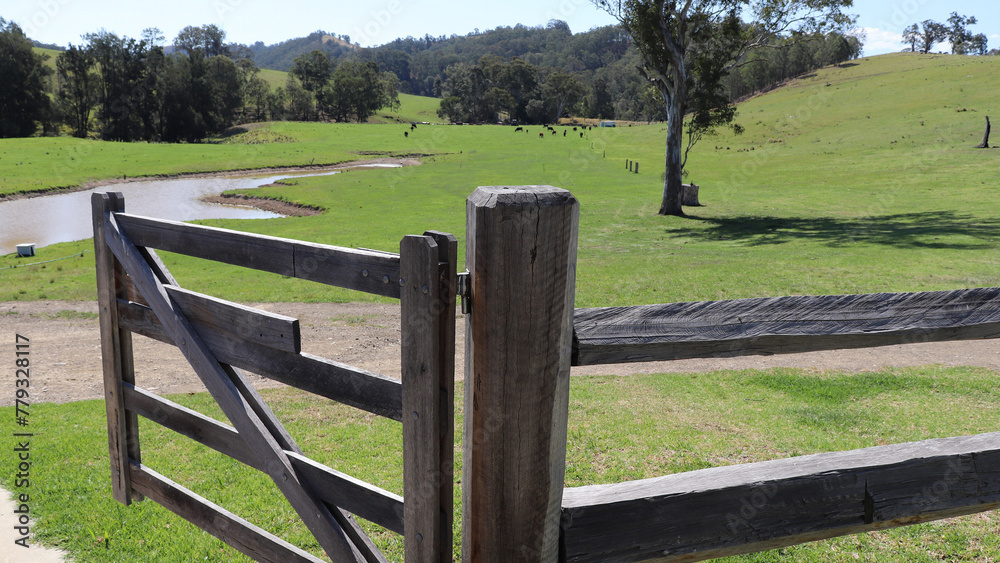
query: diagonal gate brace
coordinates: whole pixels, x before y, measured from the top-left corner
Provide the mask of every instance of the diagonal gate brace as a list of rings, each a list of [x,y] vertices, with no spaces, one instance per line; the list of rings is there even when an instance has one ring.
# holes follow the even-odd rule
[[[338,561],[364,561],[370,559],[361,555],[348,533],[335,516],[322,501],[311,494],[307,485],[291,464],[282,446],[298,449],[269,410],[254,399],[255,392],[249,398],[240,391],[249,389],[249,385],[238,385],[236,381],[246,381],[232,366],[220,364],[167,293],[159,276],[153,272],[143,254],[120,229],[112,212],[105,212],[104,219],[107,245],[129,274],[147,302],[236,429],[246,442],[249,449],[258,455],[261,465],[272,479],[329,556]]]

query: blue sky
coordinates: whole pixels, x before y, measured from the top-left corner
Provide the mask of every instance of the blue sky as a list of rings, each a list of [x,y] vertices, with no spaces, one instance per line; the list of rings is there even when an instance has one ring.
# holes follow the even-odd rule
[[[359,0],[352,2],[321,0],[183,0],[140,2],[131,0],[0,0],[0,17],[15,21],[34,39],[55,44],[81,43],[80,36],[103,28],[118,34],[138,38],[145,27],[160,27],[169,42],[183,26],[213,23],[227,31],[227,40],[245,43],[261,40],[268,44],[306,35],[319,29],[349,37],[364,46],[378,45],[405,36],[466,34],[476,29],[484,30],[521,23],[530,26],[544,25],[550,19],[566,20],[575,33],[615,22],[611,17],[597,8],[588,0],[512,0],[484,3],[450,0]],[[953,0],[947,3],[936,0],[856,0],[852,12],[860,15],[859,24],[866,34],[865,55],[872,55],[901,50],[900,33],[907,25],[928,19],[944,22],[952,11],[977,17],[980,23],[972,27],[974,32],[987,34],[991,48],[1000,48],[1000,10],[996,10],[996,0]]]

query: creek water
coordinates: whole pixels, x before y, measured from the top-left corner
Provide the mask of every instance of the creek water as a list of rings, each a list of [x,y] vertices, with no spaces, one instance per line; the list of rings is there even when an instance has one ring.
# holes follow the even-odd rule
[[[221,218],[275,218],[281,215],[245,206],[212,204],[201,201],[202,197],[218,194],[226,190],[255,188],[286,178],[337,174],[343,169],[326,172],[261,176],[186,178],[129,182],[101,186],[90,190],[0,202],[0,254],[14,253],[18,244],[33,243],[38,247],[92,237],[91,193],[96,192],[120,192],[124,195],[126,213],[180,221]]]

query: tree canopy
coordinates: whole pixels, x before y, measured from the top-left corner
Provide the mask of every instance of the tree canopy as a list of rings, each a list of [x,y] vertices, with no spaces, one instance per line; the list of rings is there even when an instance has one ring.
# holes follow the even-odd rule
[[[903,30],[903,42],[910,45],[910,52],[929,53],[936,44],[947,41],[951,43],[953,54],[972,55],[986,55],[988,51],[988,39],[985,34],[973,34],[967,27],[977,23],[976,17],[960,15],[956,12],[952,12],[946,24],[930,20],[925,20],[919,23],[914,23]]]
[[[846,29],[855,19],[842,11],[852,5],[850,0],[595,0],[596,4],[614,16],[630,34],[642,56],[641,70],[647,81],[657,89],[662,97],[667,114],[666,169],[660,215],[683,215],[681,202],[683,169],[682,144],[685,116],[692,110],[691,123],[695,134],[689,137],[689,144],[698,140],[698,131],[708,131],[717,126],[731,123],[735,115],[722,91],[723,81],[732,70],[745,62],[748,54],[757,49],[772,46],[776,37],[786,33],[794,39],[819,36]]]
[[[49,99],[45,91],[46,81],[52,70],[43,64],[48,57],[34,52],[30,41],[18,25],[0,18],[0,74],[3,78],[3,84],[0,88],[0,138],[29,136],[37,130],[40,123],[46,120],[51,109]]]
[[[263,78],[251,48],[226,42],[225,32],[215,25],[185,27],[168,46],[161,30],[150,26],[136,40],[102,31],[85,36],[83,44],[71,46],[56,57],[55,76],[33,56],[19,55],[10,59],[35,68],[35,78],[17,81],[21,101],[34,98],[38,105],[22,104],[4,113],[7,135],[28,135],[54,131],[61,123],[69,134],[119,140],[196,141],[218,133],[237,123],[281,119],[365,120],[374,111],[366,106],[370,100],[381,101],[380,109],[398,107],[398,92],[412,92],[445,97],[441,114],[457,121],[515,120],[519,122],[552,122],[564,115],[630,120],[664,120],[667,113],[655,89],[636,68],[642,65],[642,56],[623,27],[609,26],[573,34],[565,22],[553,20],[543,27],[501,27],[464,36],[408,38],[368,50],[349,44],[349,38],[321,32],[279,44],[294,79],[274,88]],[[782,57],[766,51],[728,75],[717,94],[731,101],[793,75],[848,58],[842,47],[854,39],[831,34],[824,38],[796,43],[794,56]],[[255,45],[257,57],[277,52]],[[30,125],[11,127],[16,120]],[[845,50],[857,53],[858,44]],[[334,71],[349,61],[339,75]]]

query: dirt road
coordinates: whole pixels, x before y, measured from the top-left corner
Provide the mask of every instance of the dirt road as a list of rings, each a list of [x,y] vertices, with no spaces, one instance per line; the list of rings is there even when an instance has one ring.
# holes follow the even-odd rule
[[[29,338],[31,345],[32,402],[65,402],[103,397],[100,344],[96,302],[0,302],[0,334],[12,350],[16,333]],[[636,373],[699,372],[728,369],[761,369],[787,367],[854,372],[872,370],[887,366],[915,366],[933,364],[979,366],[1000,371],[1000,346],[994,341],[977,341],[915,344],[856,350],[830,351],[774,356],[691,360],[574,368],[573,375],[627,375]],[[399,306],[374,304],[306,303],[255,304],[259,308],[300,319],[303,351],[346,363],[393,377],[399,378]],[[194,392],[205,390],[176,348],[137,335],[134,340],[137,385],[160,394]],[[464,362],[464,320],[456,319],[458,324],[457,377],[461,379]],[[13,393],[0,393],[0,405],[13,404]],[[260,387],[281,385],[255,376],[253,381]]]

